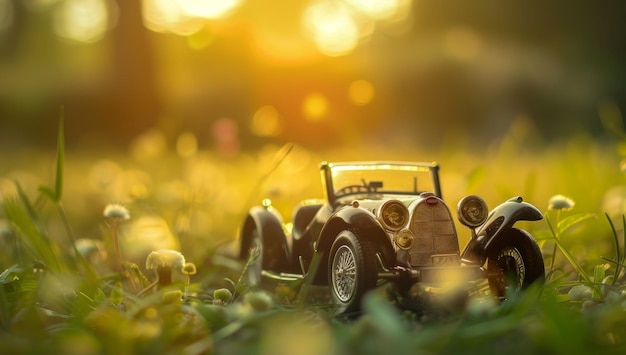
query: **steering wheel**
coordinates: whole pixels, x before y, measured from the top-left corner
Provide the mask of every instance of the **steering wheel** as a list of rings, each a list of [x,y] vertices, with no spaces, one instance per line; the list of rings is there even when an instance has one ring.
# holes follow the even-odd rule
[[[368,192],[368,188],[366,186],[360,185],[349,185],[347,186],[342,188],[338,190],[336,194],[339,195],[351,194],[363,192]]]

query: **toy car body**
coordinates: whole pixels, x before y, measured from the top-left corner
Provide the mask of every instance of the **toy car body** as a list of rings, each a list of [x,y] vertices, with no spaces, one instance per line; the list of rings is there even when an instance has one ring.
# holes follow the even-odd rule
[[[251,209],[241,229],[239,257],[243,260],[250,260],[248,271],[249,283],[260,282],[262,276],[285,280],[295,280],[310,277],[313,284],[329,286],[331,296],[340,313],[359,311],[361,297],[383,280],[389,281],[401,292],[406,292],[416,283],[470,282],[488,279],[490,290],[498,297],[503,297],[507,288],[522,289],[544,278],[544,266],[541,251],[530,233],[512,226],[519,220],[535,221],[542,219],[542,213],[537,208],[517,197],[509,199],[489,212],[485,201],[476,195],[465,196],[457,205],[458,221],[471,229],[471,238],[462,251],[459,246],[455,223],[448,205],[442,200],[438,163],[371,162],[333,163],[323,162],[320,167],[325,199],[304,200],[295,208],[292,223],[285,223],[277,210],[266,199],[262,205]],[[249,252],[256,248],[258,257],[252,259]],[[313,264],[316,254],[319,262]]]

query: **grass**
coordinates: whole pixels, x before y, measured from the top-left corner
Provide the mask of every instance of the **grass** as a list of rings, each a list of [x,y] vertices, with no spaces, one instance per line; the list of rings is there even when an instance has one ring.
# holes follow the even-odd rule
[[[319,196],[318,162],[322,160],[386,159],[413,160],[415,150],[373,147],[355,151],[338,149],[315,153],[298,146],[269,146],[257,152],[224,157],[209,149],[181,157],[171,150],[135,154],[65,151],[61,119],[56,154],[51,170],[42,172],[41,167],[4,161],[2,166],[15,166],[0,175],[0,271],[0,348],[3,353],[124,354],[138,353],[363,354],[397,353],[456,354],[485,352],[530,353],[623,353],[626,348],[626,219],[626,188],[619,164],[618,143],[603,146],[579,136],[571,144],[544,146],[541,153],[525,148],[525,134],[515,129],[498,144],[480,154],[459,150],[420,153],[425,159],[441,162],[444,196],[451,205],[466,193],[479,193],[492,206],[518,193],[545,211],[545,221],[521,224],[536,236],[545,254],[547,284],[510,296],[499,306],[486,295],[471,298],[463,309],[441,307],[414,311],[401,310],[386,300],[384,287],[366,296],[361,317],[348,319],[327,316],[326,291],[305,283],[275,283],[264,289],[249,289],[239,276],[247,266],[224,255],[232,248],[237,229],[251,203],[269,196],[285,218],[299,199]],[[549,204],[551,196],[568,195],[572,203],[564,206]],[[470,233],[457,225],[462,244]],[[43,161],[38,152],[30,162]]]

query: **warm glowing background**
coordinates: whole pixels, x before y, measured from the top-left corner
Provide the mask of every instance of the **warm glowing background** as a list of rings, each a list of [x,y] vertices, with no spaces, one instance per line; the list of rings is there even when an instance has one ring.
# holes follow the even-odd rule
[[[560,193],[572,197],[583,211],[625,213],[626,188],[618,165],[626,150],[619,151],[606,127],[623,127],[621,110],[626,96],[626,20],[626,2],[538,1],[446,0],[0,0],[0,191],[5,198],[16,195],[15,181],[19,181],[28,195],[36,199],[38,186],[52,181],[55,140],[60,107],[64,106],[67,158],[65,205],[82,235],[97,238],[103,206],[112,201],[128,204],[134,217],[132,228],[144,228],[152,239],[155,230],[168,231],[157,238],[175,235],[187,255],[207,250],[194,246],[219,237],[232,236],[248,207],[269,196],[287,217],[298,199],[320,196],[316,167],[320,160],[357,159],[439,160],[442,164],[444,195],[452,204],[465,193],[480,193],[491,206],[519,193],[543,209],[551,195]],[[296,144],[285,163],[268,180],[262,180],[289,141]]]
[[[625,92],[623,2],[599,5],[566,1],[507,3],[496,1],[357,0],[136,0],[0,0],[0,139],[27,144],[52,140],[59,106],[66,106],[69,141],[79,145],[101,142],[128,144],[135,136],[156,127],[172,142],[179,134],[192,134],[202,148],[220,147],[232,150],[255,149],[267,142],[296,142],[312,148],[362,143],[434,145],[459,138],[481,146],[508,131],[512,122],[523,121],[538,129],[540,140],[562,139],[582,129],[596,136],[603,133],[597,109],[603,106],[622,106]]]

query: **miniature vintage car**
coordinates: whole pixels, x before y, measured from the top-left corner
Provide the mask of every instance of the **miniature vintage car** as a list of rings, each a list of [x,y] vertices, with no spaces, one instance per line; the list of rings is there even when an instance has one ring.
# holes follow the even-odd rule
[[[496,297],[503,298],[508,287],[518,291],[545,277],[544,263],[541,252],[536,242],[528,232],[512,227],[519,220],[534,221],[542,219],[542,213],[537,208],[518,197],[511,198],[489,212],[485,200],[475,195],[465,196],[457,205],[458,221],[471,230],[471,238],[464,249],[460,250],[455,224],[448,205],[442,200],[438,163],[363,162],[345,163],[332,163],[322,162],[320,170],[326,199],[304,200],[294,210],[292,223],[284,223],[281,216],[268,200],[250,210],[240,231],[239,258],[249,261],[247,275],[250,283],[260,283],[263,276],[281,280],[293,280],[311,278],[313,285],[329,285],[331,297],[339,313],[359,311],[361,297],[384,280],[391,282],[397,290],[407,291],[416,283],[444,283],[452,280],[472,282],[488,280],[489,288]],[[256,250],[256,258],[250,258],[250,250]],[[318,262],[312,263],[317,254]]]

